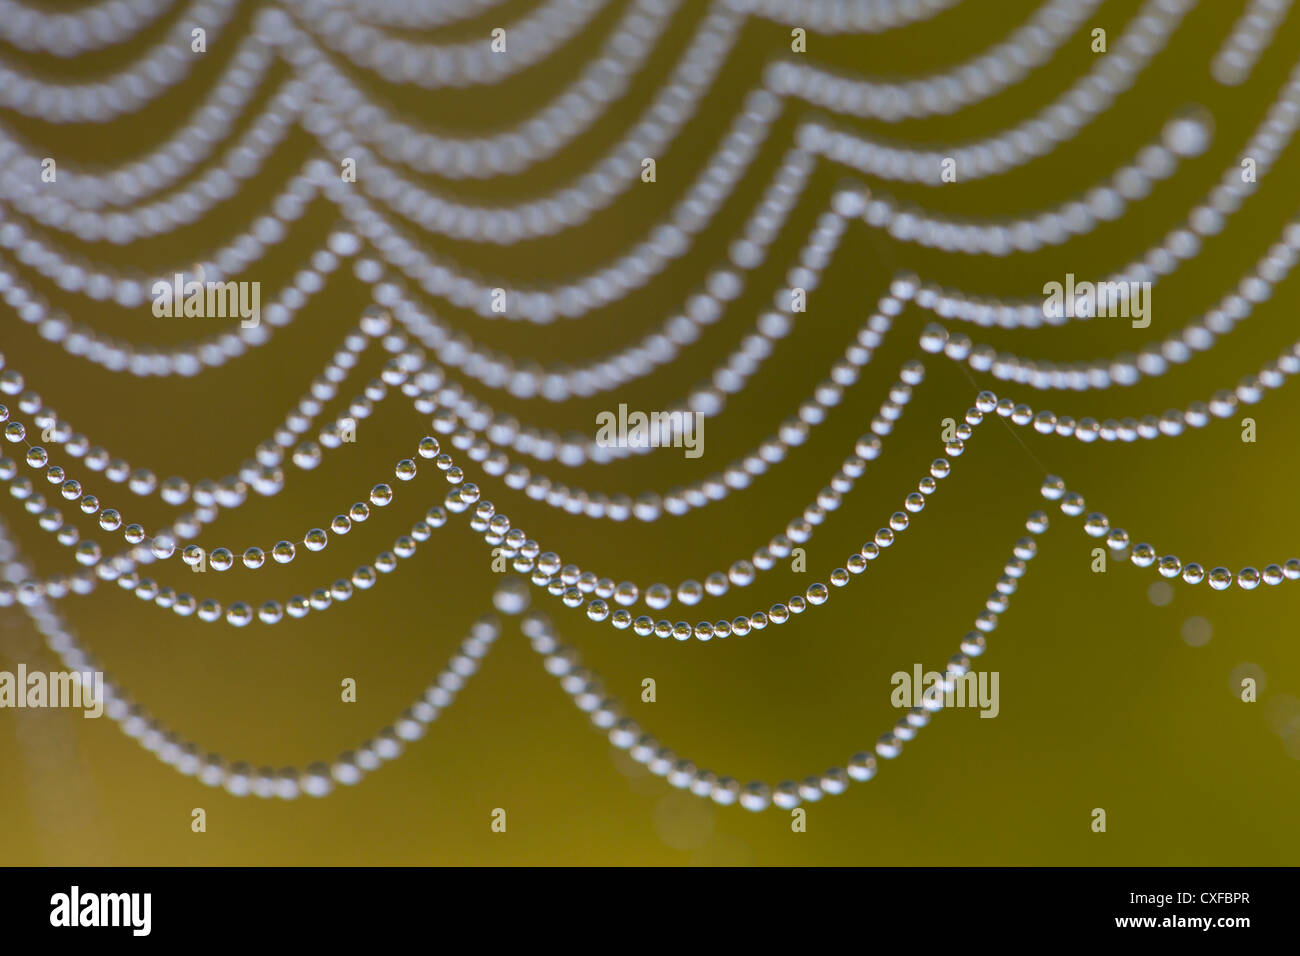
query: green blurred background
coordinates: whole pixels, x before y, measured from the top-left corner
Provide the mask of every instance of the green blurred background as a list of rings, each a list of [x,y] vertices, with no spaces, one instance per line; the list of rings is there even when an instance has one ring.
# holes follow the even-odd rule
[[[1300,651],[1295,640],[1298,585],[1222,593],[1177,584],[1172,604],[1157,607],[1147,594],[1157,575],[1120,563],[1097,575],[1079,522],[1052,509],[1053,524],[978,667],[1001,673],[1001,715],[990,721],[967,709],[944,712],[870,782],[808,807],[807,833],[792,833],[788,812],[722,808],[674,790],[610,746],[546,673],[513,621],[455,703],[401,759],[323,800],[240,800],[176,774],[104,720],[58,710],[0,712],[0,864],[1294,864],[1300,861]],[[896,548],[822,608],[745,638],[683,644],[616,632],[533,592],[632,718],[682,756],[741,781],[803,779],[868,748],[900,716],[888,704],[893,671],[941,667],[970,628],[1038,497],[1042,471],[1000,424],[988,423]],[[1199,103],[1215,115],[1215,142],[1121,219],[1058,248],[1000,259],[930,252],[854,225],[790,338],[708,429],[705,456],[692,461],[673,450],[603,468],[537,470],[606,493],[666,489],[718,470],[768,435],[820,381],[900,267],[974,294],[1033,297],[1049,279],[1101,276],[1160,240],[1211,188],[1264,116],[1300,48],[1300,18],[1292,14],[1243,87],[1217,86],[1208,64],[1244,5],[1223,0],[1194,9],[1132,90],[1072,142],[1005,176],[942,187],[872,184],[946,216],[1005,217],[1034,212],[1082,192],[1134,156],[1176,108]],[[225,758],[274,767],[331,759],[388,724],[444,665],[497,586],[486,545],[457,518],[375,590],[303,620],[239,630],[175,617],[108,585],[59,607],[93,654],[153,716]],[[368,301],[346,269],[269,345],[195,379],[127,379],[70,357],[8,313],[0,321],[3,353],[79,432],[161,477],[228,475],[277,427]],[[1210,567],[1278,564],[1300,550],[1290,390],[1184,438],[1117,447],[1021,433],[1036,458],[1138,539]],[[556,512],[479,473],[483,495],[567,561],[643,585],[703,576],[753,552],[810,502],[875,414],[929,316],[909,309],[854,388],[807,443],[750,488],[689,517],[620,525]],[[581,228],[508,248],[423,237],[424,248],[505,284],[553,284],[594,269],[646,233],[701,168],[767,61],[790,56],[789,27],[756,19],[747,25],[715,87],[658,164],[658,183],[636,186]],[[1036,332],[962,328],[978,341],[1034,358],[1073,360],[1133,352],[1196,319],[1254,265],[1300,201],[1294,144],[1201,257],[1157,284],[1150,328],[1105,319]],[[481,319],[428,299],[423,304],[485,346],[545,362],[589,360],[641,337],[697,290],[760,195],[808,107],[790,103],[743,183],[693,249],[649,286],[583,319],[545,326]],[[927,380],[854,493],[807,544],[808,574],[781,565],[748,587],[690,609],[690,620],[736,616],[802,592],[870,538],[940,452],[940,422],[967,409],[976,389],[951,361],[926,355]],[[312,473],[290,468],[286,492],[226,514],[199,538],[207,547],[269,545],[330,521],[411,453],[429,425],[395,397]],[[669,368],[616,392],[558,406],[484,394],[495,406],[539,425],[590,432],[597,410],[665,408],[706,376],[768,306],[844,169],[823,163],[748,291]],[[978,386],[1074,417],[1144,415],[1206,399],[1272,359],[1295,335],[1296,278],[1212,352],[1134,388],[1043,394],[978,375]],[[881,78],[923,76],[974,56],[1024,22],[1036,4],[1017,0],[969,0],[927,22],[876,36],[810,36],[806,61]],[[442,498],[445,485],[429,466],[363,527],[290,565],[195,576],[178,563],[152,569],[162,583],[226,601],[281,599],[350,574]],[[372,94],[426,127],[467,134],[515,124],[562,89],[623,13],[618,1],[558,55],[498,86],[433,92],[394,88],[353,71]],[[257,6],[248,3],[186,81],[138,113],[108,125],[54,126],[8,114],[3,121],[37,153],[74,165],[117,165],[163,141],[219,76]],[[1088,33],[1100,25],[1114,44],[1139,5],[1108,1],[1050,62],[1010,91],[951,116],[895,124],[840,120],[873,136],[924,146],[966,142],[1013,125],[1051,101],[1095,64]],[[626,134],[693,34],[707,4],[688,0],[630,92],[591,132],[519,177],[428,183],[463,198],[503,204],[564,185]],[[124,270],[170,275],[244,230],[315,146],[297,130],[242,193],[194,226],[125,249],[55,236],[57,246]],[[218,320],[170,321],[66,295],[24,268],[23,279],[75,318],[134,343],[177,343],[212,333]],[[125,46],[66,62],[5,49],[7,61],[60,82],[120,69],[185,15],[173,12]],[[262,281],[264,305],[335,224],[334,207],[321,201],[245,279]],[[0,669],[59,667],[19,609],[0,610]],[[43,575],[70,569],[71,559],[6,495],[2,513]],[[169,512],[54,454],[108,504],[153,529]],[[437,33],[438,41],[483,37],[531,6],[515,3]],[[331,419],[379,369],[373,351],[325,413]],[[1190,647],[1181,634],[1190,617],[1211,622],[1210,642]],[[279,65],[238,131],[289,74]],[[1259,677],[1259,702],[1239,700],[1240,676]],[[358,680],[357,703],[338,701],[342,678]],[[1258,422],[1258,442],[1240,441],[1244,415]],[[642,678],[657,680],[657,702],[640,702]],[[508,810],[508,832],[490,832],[495,807]],[[207,810],[207,833],[190,832],[194,807]],[[1107,833],[1090,831],[1094,807],[1107,810]],[[121,545],[80,515],[84,533]]]

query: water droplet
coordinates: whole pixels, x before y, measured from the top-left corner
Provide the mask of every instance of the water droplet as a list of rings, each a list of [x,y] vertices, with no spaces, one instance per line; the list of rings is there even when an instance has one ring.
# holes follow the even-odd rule
[[[1098,513],[1091,513],[1085,518],[1084,527],[1085,533],[1092,537],[1097,538],[1105,536],[1109,529],[1109,523],[1108,519],[1104,514]]]
[[[226,617],[228,622],[232,625],[238,627],[244,627],[252,621],[253,617],[253,612],[251,606],[243,602],[237,602],[228,609]]]
[[[646,589],[645,600],[648,607],[655,610],[662,610],[670,605],[672,598],[672,592],[665,584],[655,584]]]
[[[1162,139],[1166,147],[1177,155],[1183,157],[1192,157],[1200,155],[1208,148],[1213,137],[1213,120],[1209,113],[1200,107],[1191,107],[1181,110],[1166,123],[1162,131]]]

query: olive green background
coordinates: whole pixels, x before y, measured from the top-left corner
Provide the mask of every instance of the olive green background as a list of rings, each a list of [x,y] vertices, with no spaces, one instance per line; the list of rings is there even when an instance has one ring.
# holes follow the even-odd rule
[[[1300,585],[1222,593],[1177,584],[1173,603],[1157,608],[1146,596],[1157,575],[1121,563],[1095,575],[1081,522],[1052,509],[1053,524],[978,667],[1000,672],[1001,715],[988,721],[972,710],[943,712],[869,783],[808,807],[807,833],[792,833],[788,812],[722,808],[674,790],[611,747],[543,669],[513,620],[456,702],[400,760],[323,800],[236,799],[166,768],[110,723],[63,711],[0,711],[0,864],[1294,864],[1300,861],[1295,795],[1300,784]],[[1297,553],[1295,403],[1289,387],[1235,417],[1175,440],[1095,446],[1020,430],[1033,458],[996,421],[985,424],[898,546],[822,608],[745,638],[681,644],[614,631],[533,592],[631,717],[682,756],[740,781],[802,779],[868,748],[900,715],[889,706],[891,672],[939,666],[956,651],[1040,498],[1041,462],[1138,539],[1206,566],[1261,567]],[[1000,218],[1035,212],[1081,193],[1133,157],[1176,108],[1199,103],[1215,115],[1215,143],[1123,217],[1061,247],[1000,259],[931,252],[854,224],[791,336],[722,415],[707,421],[705,456],[691,461],[672,449],[605,468],[539,468],[561,480],[612,493],[663,490],[722,469],[796,411],[901,267],[978,295],[1036,296],[1046,281],[1101,276],[1161,239],[1212,187],[1265,114],[1300,48],[1300,18],[1292,14],[1244,87],[1219,88],[1208,64],[1244,4],[1202,2],[1128,93],[1073,141],[1003,177],[940,186],[871,184],[943,215]],[[457,518],[373,590],[306,620],[237,629],[176,618],[107,585],[60,608],[103,666],[164,724],[226,758],[275,768],[331,759],[387,725],[444,665],[498,584],[482,540]],[[3,354],[78,431],[159,476],[220,477],[237,469],[317,374],[368,300],[346,270],[268,345],[195,379],[114,376],[45,342],[6,309],[0,325]],[[549,549],[615,580],[680,582],[746,558],[810,503],[874,415],[929,317],[911,308],[814,438],[745,491],[684,518],[616,524],[550,510],[464,463],[489,498]],[[697,115],[658,160],[658,183],[636,184],[612,207],[562,235],[504,248],[421,237],[426,249],[511,288],[557,283],[595,268],[648,232],[701,169],[766,62],[790,54],[789,27],[752,19]],[[1035,358],[1073,360],[1131,353],[1196,319],[1250,269],[1300,202],[1294,144],[1201,256],[1155,286],[1150,329],[1104,319],[1034,332],[960,327],[978,341]],[[809,109],[792,101],[745,179],[690,253],[645,288],[587,317],[546,326],[480,318],[426,299],[423,304],[485,346],[545,362],[579,362],[625,346],[679,307],[724,255]],[[977,387],[948,359],[925,355],[928,375],[878,461],[807,546],[808,574],[780,568],[689,611],[691,620],[748,614],[823,580],[884,523],[941,450],[940,423],[971,405]],[[314,473],[290,468],[286,491],[225,515],[199,538],[206,547],[269,546],[326,524],[408,456],[429,426],[395,395]],[[670,367],[616,392],[558,406],[474,391],[529,423],[590,433],[597,410],[662,408],[686,394],[753,327],[846,170],[824,162],[745,294]],[[1229,388],[1275,356],[1295,336],[1296,278],[1212,352],[1133,388],[1046,394],[975,375],[979,387],[1079,418],[1156,414]],[[922,76],[975,56],[1031,15],[1032,2],[968,0],[931,21],[876,36],[809,36],[807,61],[880,78]],[[155,568],[160,582],[226,601],[284,599],[347,575],[443,498],[445,482],[423,461],[421,475],[364,526],[287,566],[194,575],[178,562]],[[433,92],[389,87],[353,71],[374,95],[426,127],[460,133],[511,126],[561,90],[622,14],[617,2],[571,45],[500,86]],[[248,3],[187,80],[140,112],[110,124],[63,127],[6,115],[33,152],[71,166],[119,164],[163,141],[218,77],[255,7]],[[1108,1],[1048,64],[1005,93],[951,116],[895,124],[839,120],[872,136],[920,146],[962,143],[1008,127],[1049,103],[1095,63],[1088,31],[1101,25],[1114,45],[1138,4]],[[627,132],[684,48],[707,5],[687,0],[642,75],[590,133],[521,176],[428,185],[484,204],[517,201],[566,184]],[[315,147],[296,130],[244,192],[196,225],[125,249],[54,236],[57,246],[137,274],[170,275],[246,228]],[[132,343],[178,343],[213,333],[221,319],[166,320],[62,294],[25,268],[23,278],[75,318]],[[263,282],[264,305],[321,242],[337,214],[321,201],[245,279]],[[174,13],[125,46],[68,62],[6,50],[5,58],[57,81],[117,70],[166,33]],[[0,610],[0,669],[57,667],[21,611]],[[0,509],[43,575],[72,568],[71,560],[7,494]],[[154,529],[168,511],[53,453],[110,506]],[[530,5],[516,4],[437,33],[438,40],[483,37]],[[331,419],[379,368],[374,349],[326,413]],[[1179,635],[1189,617],[1209,619],[1213,639],[1193,648]],[[1239,700],[1241,674],[1261,676],[1259,702]],[[338,701],[342,678],[358,680],[357,703]],[[249,118],[288,74],[278,65]],[[1258,442],[1242,443],[1240,417],[1257,420]],[[642,678],[657,680],[658,702],[640,702]],[[507,809],[508,832],[491,833],[490,812]],[[194,807],[207,810],[207,833],[190,832]],[[1107,833],[1090,831],[1094,807],[1107,810]],[[84,533],[118,542],[78,514]]]

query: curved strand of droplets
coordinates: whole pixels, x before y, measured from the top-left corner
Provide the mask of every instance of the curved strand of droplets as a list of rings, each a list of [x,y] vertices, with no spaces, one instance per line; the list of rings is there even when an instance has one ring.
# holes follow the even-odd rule
[[[77,84],[63,84],[34,79],[22,71],[0,63],[0,105],[28,117],[55,123],[85,122],[104,123],[143,108],[185,78],[197,57],[191,51],[191,32],[195,24],[201,24],[208,34],[209,42],[216,39],[239,6],[239,0],[195,0],[189,16],[174,25],[167,36],[129,66],[109,79]]]

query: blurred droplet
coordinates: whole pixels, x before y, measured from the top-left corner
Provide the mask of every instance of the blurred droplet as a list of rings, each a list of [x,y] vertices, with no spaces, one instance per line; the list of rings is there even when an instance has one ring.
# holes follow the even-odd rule
[[[696,849],[705,846],[713,832],[715,811],[712,803],[704,801],[690,794],[675,792],[666,795],[657,802],[653,816],[655,829],[662,841],[671,848],[684,851]]]
[[[1198,647],[1208,644],[1212,636],[1212,626],[1207,619],[1200,617],[1190,617],[1183,622],[1181,631],[1183,639],[1189,646]]]
[[[1151,583],[1147,591],[1147,596],[1150,603],[1158,607],[1168,606],[1174,598],[1174,588],[1167,581],[1158,580]]]

